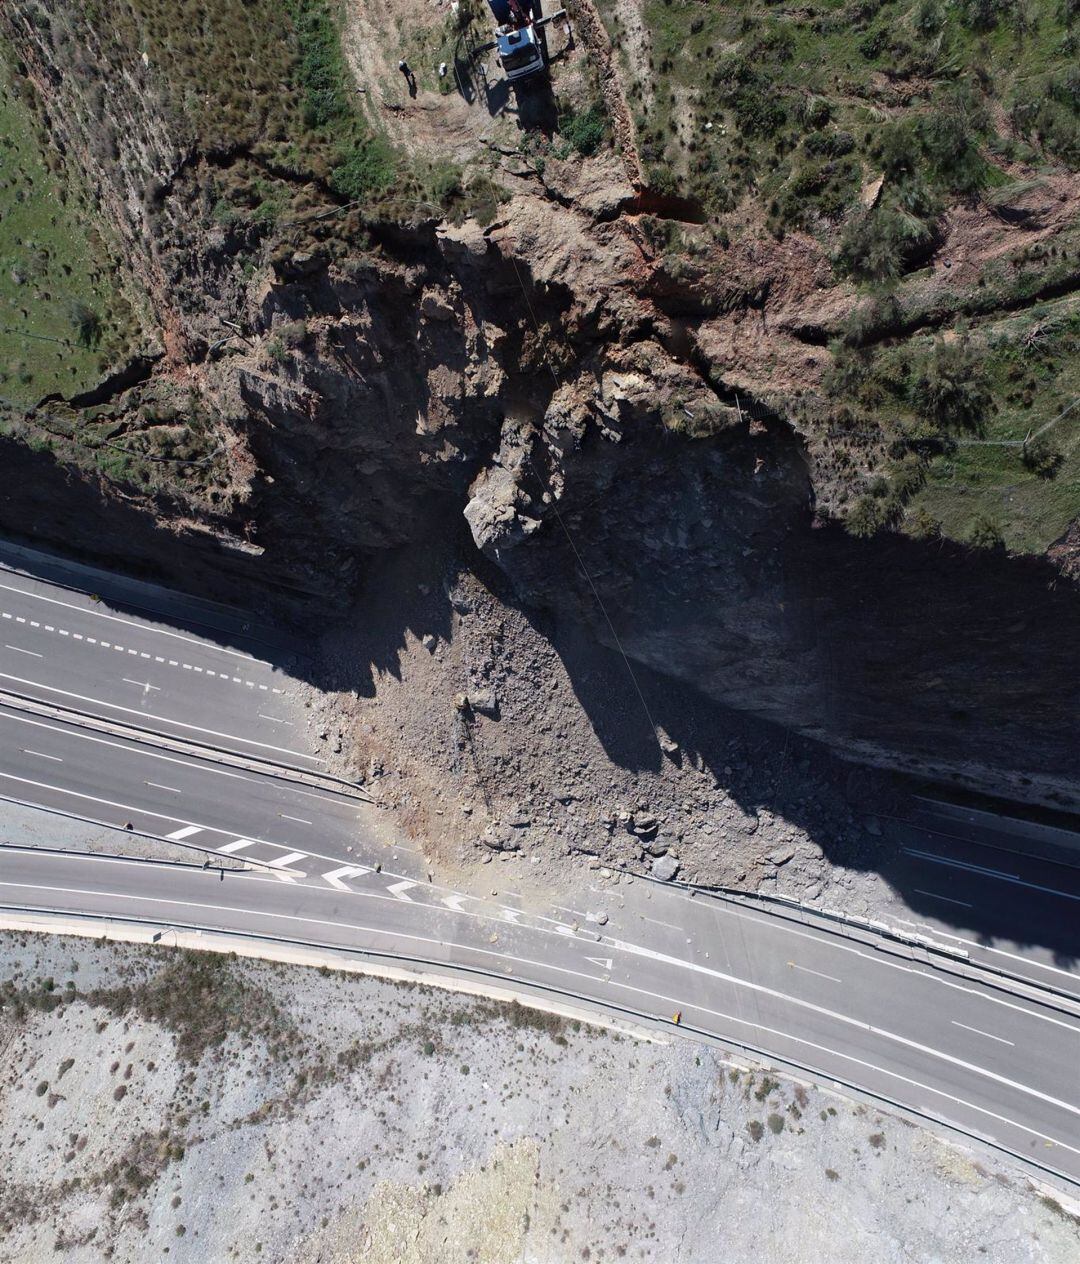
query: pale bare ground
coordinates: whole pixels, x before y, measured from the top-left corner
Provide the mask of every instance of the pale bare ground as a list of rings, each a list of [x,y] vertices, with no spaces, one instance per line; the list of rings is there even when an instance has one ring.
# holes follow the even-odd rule
[[[1069,1211],[1009,1168],[972,1155],[899,1119],[689,1043],[650,1044],[568,1020],[381,979],[222,957],[29,934],[0,934],[2,1082],[0,1086],[0,1261],[286,1261],[290,1264],[437,1264],[640,1260],[679,1264],[750,1259],[787,1264],[923,1261],[1067,1264],[1080,1250],[1080,1231]]]

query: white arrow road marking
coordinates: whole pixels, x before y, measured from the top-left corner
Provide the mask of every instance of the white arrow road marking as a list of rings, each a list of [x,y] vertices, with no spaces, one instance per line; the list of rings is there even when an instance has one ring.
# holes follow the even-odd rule
[[[452,910],[459,913],[464,913],[463,902],[466,898],[471,898],[463,895],[456,894],[453,894],[442,897],[441,902],[446,906]]]
[[[295,852],[291,852],[273,861],[268,862],[270,868],[275,869],[284,869],[289,868],[294,865],[297,861],[304,860],[308,858],[306,853]]]
[[[520,911],[510,908],[503,908],[501,912],[502,919],[514,925],[519,925],[518,919],[521,915]]]
[[[405,892],[417,886],[416,882],[410,880],[406,880],[392,884],[386,888],[395,898],[408,902],[412,902],[410,898]]]
[[[610,958],[595,958],[587,957],[586,960],[601,967],[602,969],[610,971],[614,961]]]
[[[371,871],[369,867],[357,865],[347,865],[321,875],[324,881],[336,888],[345,891],[350,890],[341,879],[353,876],[360,876]]]
[[[167,836],[168,839],[178,841],[201,832],[201,827],[189,826],[177,830]]]
[[[239,838],[217,849],[219,852],[229,854],[236,852],[252,845],[254,841],[242,838]],[[198,832],[197,830],[190,830],[188,831],[179,831],[174,835],[169,836],[173,838],[177,838],[187,833]]]

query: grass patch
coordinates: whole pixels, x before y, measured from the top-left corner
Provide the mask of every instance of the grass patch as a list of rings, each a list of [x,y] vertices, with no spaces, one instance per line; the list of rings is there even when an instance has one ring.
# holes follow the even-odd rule
[[[119,284],[117,269],[103,238],[93,227],[87,205],[76,181],[62,169],[60,157],[40,139],[26,81],[16,80],[9,70],[10,48],[0,43],[0,395],[22,407],[51,394],[69,395],[91,388],[111,365],[125,357],[135,333],[132,313]]]
[[[792,4],[706,6],[691,0],[644,0],[645,46],[624,27],[616,0],[600,0],[601,13],[621,62],[643,158],[654,184],[694,195],[715,213],[731,212],[744,197],[765,201],[774,233],[796,225],[823,231],[849,215],[864,216],[857,199],[861,181],[889,171],[881,204],[868,213],[867,234],[891,244],[901,270],[916,227],[900,218],[901,211],[923,217],[910,203],[932,206],[938,195],[968,195],[1004,178],[985,154],[990,141],[1008,158],[1039,150],[1058,162],[1080,164],[1074,8],[1055,0],[993,6],[992,0],[950,5],[934,0],[825,0],[811,7]],[[998,137],[988,107],[991,97],[1008,109],[1024,141]],[[915,168],[901,173],[889,148],[908,148]],[[912,198],[915,170],[927,196]],[[973,20],[972,7],[993,8],[985,19]]]

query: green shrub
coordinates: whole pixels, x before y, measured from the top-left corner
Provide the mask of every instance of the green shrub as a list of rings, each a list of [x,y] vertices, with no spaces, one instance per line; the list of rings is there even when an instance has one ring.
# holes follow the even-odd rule
[[[1022,449],[1022,464],[1030,471],[1042,478],[1049,479],[1054,478],[1064,459],[1062,452],[1053,446],[1051,442],[1042,435],[1025,443]]]
[[[1003,537],[999,525],[985,514],[978,514],[973,520],[968,533],[967,542],[974,548],[989,550],[1001,547],[1003,543]]]
[[[966,342],[938,340],[916,376],[912,386],[912,402],[925,414],[946,428],[981,429],[984,418],[991,406],[991,397],[983,379],[981,367]]]
[[[591,156],[599,149],[605,138],[607,124],[605,112],[600,104],[594,104],[579,113],[571,109],[559,117],[559,132],[572,148],[584,156]]]
[[[341,154],[339,163],[332,172],[330,183],[334,192],[350,201],[362,201],[385,191],[396,180],[397,166],[392,148],[384,138],[376,136],[364,136]]]

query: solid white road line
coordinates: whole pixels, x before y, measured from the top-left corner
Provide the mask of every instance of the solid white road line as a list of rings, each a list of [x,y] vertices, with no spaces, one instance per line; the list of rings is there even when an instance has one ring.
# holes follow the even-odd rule
[[[946,902],[967,908],[973,908],[972,904],[956,899],[920,889],[913,889],[913,893],[923,895],[930,898]]]
[[[257,740],[206,728],[174,719],[69,691],[38,681],[34,681],[0,672],[0,678],[24,685],[28,685],[99,707],[106,707],[111,710],[137,716],[144,722],[149,719],[213,737],[296,757],[316,763],[325,763],[322,758],[287,748],[282,748]]]
[[[172,787],[150,781],[145,781],[144,784],[150,787],[173,793],[180,794],[180,790]]]
[[[63,762],[63,758],[29,749],[23,748],[23,753],[33,756],[56,762]]]
[[[1015,1047],[1015,1043],[1004,1038],[971,1026],[951,1020],[953,1025],[1007,1045],[1011,1047]]]
[[[904,848],[905,853],[934,863],[970,872],[974,872],[1016,885],[1041,892],[1080,902],[1080,895],[1025,881],[1017,876],[1006,872],[986,868],[969,863],[943,857],[919,850]]]
[[[177,841],[190,837],[201,832],[203,827],[193,826],[187,826],[165,836],[170,840]]]

